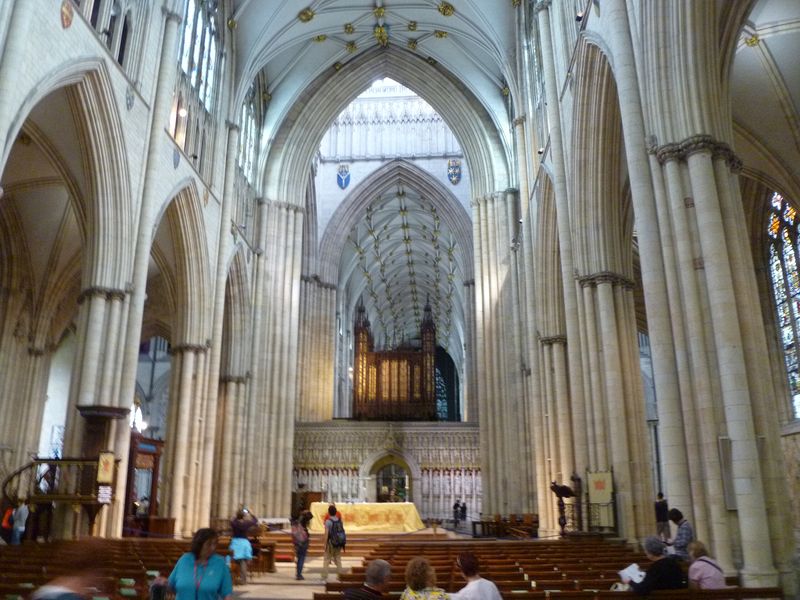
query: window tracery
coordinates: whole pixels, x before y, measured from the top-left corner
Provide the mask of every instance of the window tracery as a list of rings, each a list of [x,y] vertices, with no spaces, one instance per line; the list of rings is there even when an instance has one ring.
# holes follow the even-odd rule
[[[793,418],[800,419],[800,365],[798,361],[798,344],[800,328],[800,276],[797,265],[798,241],[798,227],[797,210],[776,192],[772,195],[767,228],[769,239],[769,263],[772,288],[777,314],[777,322],[788,379]]]
[[[218,0],[187,0],[183,17],[183,28],[178,55],[179,73],[170,125],[170,130],[176,142],[193,162],[200,173],[206,175],[211,173],[211,156],[217,129],[217,121],[213,116],[219,88],[219,70],[223,44],[221,24],[225,21]]]

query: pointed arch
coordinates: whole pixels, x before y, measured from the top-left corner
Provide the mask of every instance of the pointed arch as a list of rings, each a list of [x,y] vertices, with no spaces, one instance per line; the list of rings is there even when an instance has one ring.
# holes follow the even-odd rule
[[[354,188],[334,213],[324,232],[320,245],[320,276],[323,281],[334,282],[338,281],[339,261],[351,228],[361,219],[367,207],[374,199],[399,185],[424,191],[426,198],[434,205],[449,229],[457,235],[458,244],[463,250],[463,261],[465,279],[473,278],[472,229],[471,219],[454,195],[430,174],[407,160],[395,159],[377,169]]]
[[[62,63],[30,88],[36,92],[25,98],[10,123],[0,163],[0,173],[4,170],[15,139],[32,110],[53,91],[66,87],[74,114],[85,165],[89,189],[85,190],[85,220],[80,229],[88,232],[82,280],[83,287],[96,286],[122,289],[131,278],[133,255],[129,241],[133,231],[133,211],[125,138],[108,68],[104,61],[98,58],[89,58],[82,60],[72,60]]]
[[[246,332],[250,330],[251,313],[250,300],[250,285],[245,248],[241,244],[233,256],[229,265],[226,284],[222,347],[221,374],[240,375],[246,373],[249,362],[249,344],[242,343],[246,336]]]
[[[165,215],[174,247],[176,285],[176,309],[172,341],[179,340],[183,343],[205,344],[210,335],[211,293],[211,277],[209,257],[200,199],[196,186],[193,182],[176,193],[167,207]]]
[[[353,99],[379,77],[389,77],[412,90],[427,101],[447,122],[463,149],[471,176],[472,198],[510,187],[510,151],[489,114],[476,97],[457,79],[439,66],[432,65],[413,53],[390,46],[386,49],[378,48],[364,53],[337,71],[332,70],[316,79],[295,102],[291,113],[287,114],[273,139],[263,172],[263,186],[266,198],[303,205],[307,179],[297,175],[308,170],[313,156],[331,122]]]
[[[573,128],[574,172],[581,175],[574,179],[574,200],[571,229],[574,242],[574,255],[575,267],[581,275],[610,271],[632,278],[632,212],[625,202],[629,196],[624,193],[625,169],[622,124],[616,85],[610,62],[599,46],[582,39],[577,50],[575,104]]]

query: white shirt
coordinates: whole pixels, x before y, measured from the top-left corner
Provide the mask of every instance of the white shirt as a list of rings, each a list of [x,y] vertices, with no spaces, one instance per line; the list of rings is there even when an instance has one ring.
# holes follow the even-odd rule
[[[494,583],[484,578],[478,578],[478,579],[468,582],[466,586],[460,591],[450,595],[451,599],[456,600],[502,600],[502,597]]]

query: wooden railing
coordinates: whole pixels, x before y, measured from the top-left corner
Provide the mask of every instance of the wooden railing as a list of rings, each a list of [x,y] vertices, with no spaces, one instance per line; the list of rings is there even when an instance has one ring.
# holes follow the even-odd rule
[[[98,459],[74,459],[70,458],[60,459],[44,458],[34,460],[11,473],[2,484],[2,494],[10,503],[26,497],[31,502],[96,502],[98,489],[97,480]]]

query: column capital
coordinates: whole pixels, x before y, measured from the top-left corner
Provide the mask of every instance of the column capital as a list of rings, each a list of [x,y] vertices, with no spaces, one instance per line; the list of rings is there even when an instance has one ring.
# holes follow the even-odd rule
[[[512,122],[514,126],[519,126],[525,123],[526,121],[526,115],[522,115],[520,116],[515,118]]]
[[[539,337],[540,344],[544,345],[565,344],[567,343],[567,339],[566,335],[555,335],[551,336]]]
[[[233,132],[237,132],[241,129],[240,128],[238,124],[232,121],[226,119],[225,124],[228,129]]]
[[[604,271],[582,276],[576,276],[576,279],[582,287],[595,286],[606,283],[609,283],[614,286],[619,286],[631,289],[635,287],[634,281],[620,274],[609,271]]]
[[[533,10],[534,14],[536,14],[543,10],[549,9],[551,4],[552,0],[540,0],[534,3]]]
[[[658,146],[654,144],[649,145],[648,152],[655,155],[660,164],[675,160],[683,161],[693,154],[704,152],[711,154],[712,158],[724,160],[732,171],[737,172],[741,171],[742,162],[727,143],[715,139],[709,134],[697,134],[689,137],[680,142],[673,142]]]
[[[130,292],[128,290],[98,286],[91,286],[91,287],[84,289],[79,295],[77,300],[78,304],[82,304],[87,298],[94,296],[104,296],[109,300],[115,299],[124,300],[125,296]]]
[[[169,354],[173,355],[188,352],[202,353],[208,350],[208,346],[203,344],[196,344],[186,343],[173,346],[171,346],[169,350]]]

